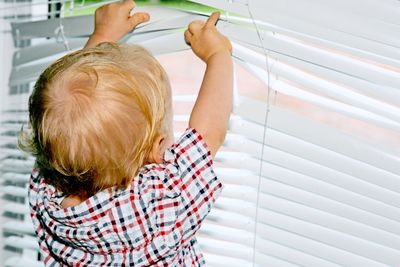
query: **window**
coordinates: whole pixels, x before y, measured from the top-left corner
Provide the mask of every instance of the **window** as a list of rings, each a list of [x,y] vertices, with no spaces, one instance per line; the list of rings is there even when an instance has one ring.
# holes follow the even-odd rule
[[[235,102],[228,135],[223,148],[216,156],[217,173],[225,183],[225,190],[199,232],[199,239],[209,266],[397,266],[400,261],[400,87],[400,20],[400,2],[395,0],[345,1],[290,0],[286,1],[236,0],[200,0],[195,2],[212,6],[225,11],[217,27],[234,42],[235,76]],[[27,117],[26,107],[27,92],[38,75],[51,61],[66,53],[65,48],[73,50],[82,47],[91,31],[93,17],[89,16],[74,16],[73,10],[82,10],[82,6],[68,2],[62,10],[67,17],[47,19],[47,3],[43,10],[29,10],[29,20],[13,20],[11,33],[16,46],[8,87],[1,88],[7,95],[7,103],[2,105],[0,142],[1,147],[0,170],[3,196],[2,221],[4,240],[3,254],[6,266],[37,266],[36,241],[32,234],[27,214],[25,185],[34,159],[19,152],[15,146],[15,133]],[[183,131],[201,79],[201,72],[188,72],[187,65],[200,70],[204,67],[189,51],[183,40],[182,31],[191,20],[204,18],[207,6],[193,11],[173,9],[160,5],[144,7],[152,13],[153,21],[137,30],[123,41],[142,44],[156,54],[172,78],[174,93],[176,131]],[[171,65],[171,58],[180,57],[179,64]],[[34,7],[35,1],[18,3]],[[32,42],[30,46],[17,45],[28,41]],[[88,2],[89,7],[100,3]]]

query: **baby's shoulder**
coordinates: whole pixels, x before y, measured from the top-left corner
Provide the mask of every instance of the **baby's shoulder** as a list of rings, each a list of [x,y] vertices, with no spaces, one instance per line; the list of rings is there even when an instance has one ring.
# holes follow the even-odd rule
[[[179,194],[179,190],[177,190],[176,185],[178,185],[179,175],[179,171],[176,165],[172,162],[163,161],[165,162],[161,164],[148,164],[144,166],[140,169],[138,174],[133,180],[131,185],[132,189],[132,193],[137,195],[141,198],[155,198],[157,199],[165,197],[174,197]]]
[[[154,163],[145,165],[139,170],[139,172],[133,180],[131,186],[131,194],[149,201],[153,199],[172,198],[180,195],[182,191],[190,190],[192,184],[204,183],[212,182],[216,176],[213,169],[213,162],[209,148],[202,137],[195,129],[188,128],[181,135],[177,142],[165,150],[163,163],[159,164]]]

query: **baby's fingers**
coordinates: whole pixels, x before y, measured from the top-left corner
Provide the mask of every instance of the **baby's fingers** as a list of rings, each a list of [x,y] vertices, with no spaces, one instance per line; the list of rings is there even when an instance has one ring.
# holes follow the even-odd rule
[[[192,35],[189,30],[186,30],[184,33],[184,37],[186,44],[191,45],[191,41]]]
[[[206,22],[206,27],[212,27],[210,26],[214,27],[216,24],[220,16],[220,12],[213,12],[210,16]]]
[[[190,23],[188,27],[188,31],[192,34],[194,34],[200,30],[204,27],[205,23],[204,21],[196,20]]]
[[[136,13],[130,17],[129,18],[129,22],[131,23],[131,27],[134,28],[138,25],[147,21],[150,19],[150,15],[147,13],[143,12],[140,12]]]
[[[123,0],[121,3],[124,7],[130,10],[136,7],[136,3],[132,0]]]

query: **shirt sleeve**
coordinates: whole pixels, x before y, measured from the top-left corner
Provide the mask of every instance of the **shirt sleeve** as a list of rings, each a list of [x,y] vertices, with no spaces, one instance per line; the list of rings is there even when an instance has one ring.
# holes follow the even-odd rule
[[[172,227],[166,229],[166,238],[169,245],[174,247],[183,245],[191,239],[200,227],[202,222],[210,210],[221,191],[223,186],[213,170],[213,159],[206,143],[201,135],[194,128],[188,128],[182,135],[175,144],[166,151],[164,156],[166,167],[166,173],[169,177],[164,186],[170,191],[169,197],[178,196],[178,200],[177,205],[174,205],[175,211],[174,222],[165,222]]]

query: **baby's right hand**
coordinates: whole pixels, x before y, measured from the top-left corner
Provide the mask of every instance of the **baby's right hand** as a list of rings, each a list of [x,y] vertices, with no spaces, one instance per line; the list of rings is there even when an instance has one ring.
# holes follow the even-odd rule
[[[223,35],[216,29],[215,25],[219,18],[220,14],[219,12],[213,12],[206,22],[198,20],[191,22],[188,27],[184,34],[186,43],[190,45],[194,53],[202,60],[207,63],[210,58],[214,55],[220,53],[225,53],[231,55],[232,51],[232,46],[228,38]]]
[[[95,29],[88,41],[85,47],[88,48],[93,47],[102,42],[117,42],[138,25],[149,20],[150,18],[149,14],[145,12],[139,12],[131,15],[132,10],[136,7],[136,3],[132,0],[123,0],[104,5],[97,9],[95,13]]]

